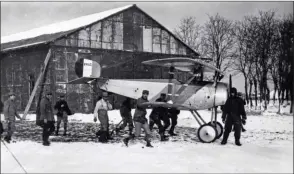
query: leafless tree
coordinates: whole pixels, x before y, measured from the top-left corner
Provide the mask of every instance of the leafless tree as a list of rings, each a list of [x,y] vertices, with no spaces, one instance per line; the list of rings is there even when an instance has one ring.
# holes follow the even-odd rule
[[[175,35],[181,39],[184,42],[196,51],[200,53],[202,56],[203,52],[201,49],[201,28],[200,24],[197,24],[196,17],[189,16],[187,17],[182,18],[180,24],[174,31]]]
[[[293,54],[293,43],[294,39],[293,26],[294,26],[293,22],[293,18],[292,14],[287,16],[283,16],[285,17],[280,21],[278,29],[280,36],[279,54],[278,69],[278,83],[280,87],[279,96],[279,103],[284,102],[284,94],[286,91],[286,101],[289,95],[288,95],[290,92],[291,104],[290,111],[292,114],[293,108],[293,80],[292,82],[293,76],[292,64]]]
[[[202,32],[203,30],[203,36],[201,42],[203,47],[206,52],[206,56],[214,59],[215,66],[223,71],[226,71],[230,66],[230,60],[231,58],[236,56],[235,46],[234,27],[234,22],[230,20],[226,19],[218,14],[217,14],[213,16],[209,16],[209,20],[205,23]]]
[[[249,103],[249,97],[250,99],[250,103],[252,107],[252,105],[251,97],[252,86],[253,84],[252,79],[253,75],[252,71],[253,67],[253,60],[254,54],[253,49],[254,33],[256,32],[256,28],[255,25],[252,25],[252,17],[248,16],[247,16],[241,21],[237,21],[235,26],[236,48],[237,48],[236,55],[237,55],[233,60],[232,62],[234,70],[235,70],[243,75],[245,80],[245,94],[247,103]],[[248,94],[248,83],[250,84],[249,95]]]

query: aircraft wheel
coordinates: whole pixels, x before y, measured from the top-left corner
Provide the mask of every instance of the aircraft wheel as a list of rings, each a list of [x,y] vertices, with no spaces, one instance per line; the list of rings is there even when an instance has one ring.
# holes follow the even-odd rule
[[[215,141],[217,134],[217,133],[216,129],[212,126],[208,124],[205,124],[201,126],[200,127],[198,130],[197,134],[200,141],[204,143],[210,143],[214,141]]]
[[[216,127],[215,127],[214,123],[210,122],[208,124],[216,128],[217,133],[216,139],[219,139],[222,135],[224,131],[224,129],[221,123],[220,122],[216,122]]]

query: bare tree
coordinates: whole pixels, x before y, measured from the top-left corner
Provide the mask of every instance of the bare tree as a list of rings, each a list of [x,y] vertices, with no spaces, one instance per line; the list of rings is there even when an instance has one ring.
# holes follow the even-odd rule
[[[252,81],[252,75],[253,77],[252,71],[254,55],[253,49],[254,33],[255,33],[257,28],[252,23],[252,17],[248,16],[247,16],[241,21],[237,21],[235,26],[236,48],[237,48],[236,55],[237,55],[232,62],[234,69],[235,70],[243,75],[245,80],[245,94],[247,103],[249,103],[249,96],[251,96],[252,86],[253,82]],[[249,95],[248,94],[248,83],[250,84],[250,88]],[[251,107],[252,105],[252,100],[251,102]]]
[[[197,25],[196,18],[194,17],[191,16],[181,19],[180,25],[174,31],[176,36],[178,37],[184,42],[196,51],[200,53],[200,54],[204,54],[203,53],[200,48],[201,44],[201,38],[200,34],[201,30],[201,27],[198,23]]]
[[[281,99],[279,98],[279,103],[284,101],[284,94],[286,91],[286,96],[288,96],[287,93],[290,93],[291,103],[290,111],[292,114],[293,108],[293,83],[291,79],[293,75],[292,65],[293,53],[293,47],[292,49],[294,37],[293,28],[294,24],[293,23],[293,17],[292,15],[288,15],[283,18],[279,24],[278,30],[280,35],[280,41],[278,69],[278,74],[279,76],[278,81],[280,88],[279,96]]]
[[[214,59],[215,66],[223,71],[226,71],[230,66],[230,59],[235,56],[236,56],[236,52],[234,47],[235,43],[234,32],[234,24],[231,20],[226,19],[218,14],[217,14],[213,16],[209,16],[209,20],[205,23],[202,31],[203,31],[202,45],[203,47],[207,52],[206,56],[210,57]]]
[[[271,10],[268,11],[264,12],[259,12],[259,15],[256,21],[257,29],[258,27],[257,34],[255,40],[256,40],[255,49],[256,59],[257,57],[256,63],[255,61],[256,75],[257,77],[259,82],[260,102],[263,103],[265,111],[267,108],[267,102],[269,91],[267,83],[268,81],[268,75],[270,64],[271,51],[273,46],[274,40],[274,35],[277,28],[275,16],[275,12]]]

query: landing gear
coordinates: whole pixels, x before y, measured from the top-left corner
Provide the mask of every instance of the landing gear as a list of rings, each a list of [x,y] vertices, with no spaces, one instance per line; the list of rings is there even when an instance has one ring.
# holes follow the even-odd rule
[[[207,124],[204,120],[199,114],[196,110],[190,110],[190,111],[200,126],[200,127],[198,130],[197,135],[199,140],[204,143],[210,143],[214,142],[214,141],[222,136],[223,132],[223,126],[218,122],[213,120]]]
[[[197,135],[200,141],[204,143],[209,143],[214,142],[217,136],[217,132],[215,128],[212,126],[208,124],[203,124],[198,130]]]
[[[222,136],[224,131],[223,128],[222,124],[220,122],[215,121],[207,123],[212,126],[216,129],[217,133],[216,139],[218,139]]]

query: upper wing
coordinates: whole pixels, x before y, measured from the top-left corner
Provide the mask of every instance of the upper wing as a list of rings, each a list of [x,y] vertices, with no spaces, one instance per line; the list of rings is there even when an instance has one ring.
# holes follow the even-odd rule
[[[187,58],[183,57],[174,57],[176,58],[172,58],[160,59],[150,60],[142,62],[143,64],[159,66],[166,67],[170,67],[172,66],[181,71],[188,72],[194,71],[195,67],[203,66],[203,72],[212,72],[217,71],[221,73],[222,74],[221,70],[220,70],[212,65],[200,60],[196,59]]]

